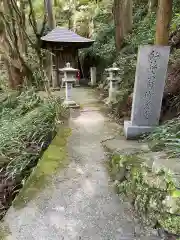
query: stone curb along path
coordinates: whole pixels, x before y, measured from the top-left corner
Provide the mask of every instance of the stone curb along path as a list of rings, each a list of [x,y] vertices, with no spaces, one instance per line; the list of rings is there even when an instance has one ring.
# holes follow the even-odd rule
[[[78,240],[76,239],[89,240],[153,240],[160,239],[155,231],[151,229],[145,229],[134,216],[134,213],[128,201],[118,196],[114,190],[107,168],[107,160],[106,152],[101,143],[106,139],[113,138],[119,134],[121,127],[114,122],[111,122],[101,113],[99,104],[96,104],[96,98],[93,92],[89,90],[80,88],[73,91],[77,91],[73,99],[83,105],[82,111],[74,117],[72,116],[69,122],[68,127],[62,128],[40,161],[12,206],[7,213],[1,226],[0,239],[15,240]],[[126,141],[122,139],[120,147],[125,150],[127,145]],[[129,143],[127,144],[133,146],[139,146],[136,142]],[[80,99],[81,95],[86,96],[86,98]],[[84,99],[87,104],[83,104]],[[92,106],[93,101],[94,107]]]
[[[112,153],[111,156],[110,169],[112,177],[119,193],[124,193],[134,206],[140,218],[145,224],[153,227],[157,227],[177,237],[180,237],[180,166],[179,159],[171,158],[170,160],[164,152],[151,152],[145,144],[137,144],[137,147],[131,147],[127,145],[124,149],[119,148],[120,144],[123,140],[113,139],[104,143],[104,147]]]

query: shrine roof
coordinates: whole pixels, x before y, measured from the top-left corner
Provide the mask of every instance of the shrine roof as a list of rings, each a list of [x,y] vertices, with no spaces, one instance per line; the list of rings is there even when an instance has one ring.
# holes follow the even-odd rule
[[[43,42],[47,42],[52,44],[53,43],[59,43],[62,45],[70,44],[73,45],[77,46],[80,48],[88,47],[92,45],[94,42],[94,40],[89,39],[82,37],[74,32],[66,28],[62,27],[57,27],[54,29],[46,35],[41,38],[41,39]]]

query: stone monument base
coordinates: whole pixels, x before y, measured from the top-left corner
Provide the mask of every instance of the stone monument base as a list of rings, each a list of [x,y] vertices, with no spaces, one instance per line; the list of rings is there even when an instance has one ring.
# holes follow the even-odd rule
[[[64,106],[70,108],[80,108],[80,107],[75,101],[71,100],[69,101],[65,100],[63,103]]]
[[[125,121],[124,124],[124,133],[127,140],[133,139],[137,139],[141,135],[147,133],[149,133],[153,131],[155,127],[153,126],[142,126],[132,125],[131,121]]]

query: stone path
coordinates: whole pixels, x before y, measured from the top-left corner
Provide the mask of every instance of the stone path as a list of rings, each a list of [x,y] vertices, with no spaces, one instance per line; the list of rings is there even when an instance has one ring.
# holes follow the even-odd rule
[[[80,239],[85,240],[131,240],[140,239],[154,240],[158,238],[141,227],[133,216],[133,212],[128,202],[121,201],[114,191],[106,167],[106,155],[102,146],[101,141],[107,138],[111,138],[119,133],[119,126],[115,123],[111,122],[99,111],[99,107],[91,90],[76,89],[76,95],[78,100],[84,105],[79,116],[72,117],[69,122],[69,125],[72,130],[72,134],[69,139],[68,146],[68,156],[70,160],[70,164],[65,168],[58,171],[56,175],[52,177],[51,183],[38,193],[40,194],[29,202],[24,208],[18,209],[11,207],[5,218],[4,224],[8,227],[9,235],[4,239],[13,240],[76,240]],[[84,98],[80,99],[81,93]]]

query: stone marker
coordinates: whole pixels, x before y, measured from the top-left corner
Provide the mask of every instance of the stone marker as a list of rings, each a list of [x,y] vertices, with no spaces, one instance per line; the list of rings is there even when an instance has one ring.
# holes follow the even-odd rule
[[[109,68],[105,70],[109,73],[109,77],[106,79],[108,79],[110,83],[109,92],[109,97],[107,103],[107,104],[116,100],[116,99],[118,88],[119,76],[118,78],[117,74],[120,69],[118,68],[117,67],[116,63],[114,63],[112,68]]]
[[[60,89],[58,79],[58,75],[57,70],[55,65],[53,65],[52,68],[52,80],[50,85],[52,85],[52,90],[55,91]]]
[[[90,70],[91,81],[90,84],[92,87],[95,86],[96,86],[96,67],[91,67]]]
[[[79,107],[79,105],[77,105],[75,101],[72,100],[72,95],[71,97],[72,91],[72,84],[76,82],[76,74],[78,70],[71,67],[70,64],[71,63],[67,63],[65,68],[59,70],[64,73],[64,76],[63,81],[65,84],[66,97],[65,100],[63,104],[68,107],[75,108]]]
[[[136,73],[135,83],[134,88],[132,109],[131,116],[131,121],[124,121],[124,129],[125,135],[127,139],[131,139],[135,138],[144,133],[151,132],[159,123],[162,101],[164,89],[165,82],[170,51],[170,47],[166,46],[152,46],[149,45],[145,46],[141,46],[139,49],[137,64]]]

